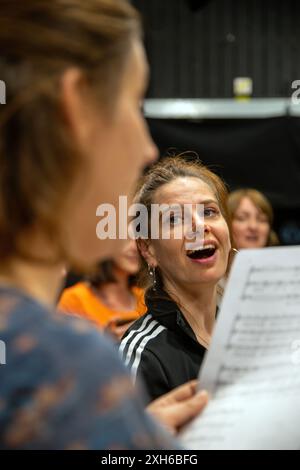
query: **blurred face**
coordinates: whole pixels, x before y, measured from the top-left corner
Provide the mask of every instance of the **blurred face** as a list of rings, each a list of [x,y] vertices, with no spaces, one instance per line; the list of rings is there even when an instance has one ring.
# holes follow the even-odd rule
[[[238,249],[249,248],[261,248],[266,246],[270,230],[270,226],[267,215],[259,208],[255,206],[253,202],[249,198],[245,197],[241,201],[234,215],[232,223],[233,236]]]
[[[152,240],[145,251],[141,250],[149,265],[159,267],[162,274],[165,286],[180,286],[203,283],[215,284],[223,277],[226,272],[229,254],[231,247],[228,226],[221,212],[216,198],[210,187],[200,179],[192,177],[181,177],[161,187],[156,193],[154,203],[171,205],[178,204],[182,206],[186,204],[204,204],[204,237],[199,244],[199,248],[192,251],[186,249],[187,233],[183,229],[183,237],[179,239],[166,239]],[[170,230],[175,230],[177,225],[183,223],[182,217],[174,213]],[[195,220],[198,216],[195,210],[192,214],[193,222],[199,224],[199,220]],[[146,242],[141,242],[145,248]]]
[[[122,250],[119,255],[114,257],[114,261],[117,268],[118,268],[129,275],[136,275],[140,267],[140,260],[135,240],[130,240],[125,246]]]
[[[113,239],[99,240],[96,235],[96,226],[100,219],[96,215],[96,210],[99,205],[108,203],[116,208],[116,218],[118,222],[118,210],[119,196],[131,196],[138,178],[144,166],[151,163],[157,158],[157,150],[150,137],[141,109],[141,102],[143,98],[147,81],[147,65],[143,49],[140,42],[136,40],[133,45],[127,65],[121,80],[121,84],[112,115],[108,115],[107,111],[100,109],[89,100],[72,96],[71,91],[67,100],[70,105],[72,113],[70,113],[75,137],[85,157],[84,166],[68,197],[67,230],[67,235],[69,250],[76,259],[84,263],[89,263],[113,256],[121,249],[124,241]]]

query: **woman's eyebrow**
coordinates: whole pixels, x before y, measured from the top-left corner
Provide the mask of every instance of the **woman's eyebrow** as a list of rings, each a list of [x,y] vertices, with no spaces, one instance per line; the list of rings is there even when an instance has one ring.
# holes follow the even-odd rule
[[[208,199],[204,200],[200,202],[196,203],[199,204],[207,204],[214,203],[218,205],[218,201],[214,199]]]
[[[159,205],[167,204],[169,207],[170,208],[174,207],[175,208],[179,207],[177,206],[184,207],[185,205],[208,204],[213,203],[217,205],[219,205],[218,201],[214,199],[206,199],[196,202],[192,202],[194,201],[188,202],[189,201],[181,202],[179,201],[171,203],[162,203]]]
[[[207,199],[200,202],[178,202],[170,204],[166,203],[160,203],[159,206],[167,205],[165,206],[167,207],[162,207],[159,211],[160,216],[164,215],[166,213],[171,212],[173,213],[179,210],[182,214],[185,205],[191,206],[200,205],[214,204],[218,206],[219,208],[219,202],[214,199]]]

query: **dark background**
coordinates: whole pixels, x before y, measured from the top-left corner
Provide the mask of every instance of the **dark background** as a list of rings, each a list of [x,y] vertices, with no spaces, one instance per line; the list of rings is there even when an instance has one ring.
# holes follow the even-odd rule
[[[253,79],[253,98],[291,97],[291,82],[300,78],[300,1],[290,0],[281,1],[277,0],[134,0],[133,3],[143,15],[145,31],[145,42],[151,69],[151,74],[148,98],[232,98],[233,78],[239,76],[248,76]],[[286,116],[264,119],[224,119],[178,120],[148,119],[149,125],[154,139],[164,156],[170,148],[180,151],[192,150],[198,153],[201,160],[225,179],[231,189],[242,187],[254,187],[264,192],[272,203],[275,213],[275,227],[283,244],[300,244],[300,118]]]
[[[251,76],[254,84],[253,97],[288,97],[291,93],[291,81],[300,78],[300,0],[134,0],[133,3],[143,15],[148,56],[151,66],[151,77],[148,97],[163,98],[232,98],[232,86],[233,78],[239,76]]]

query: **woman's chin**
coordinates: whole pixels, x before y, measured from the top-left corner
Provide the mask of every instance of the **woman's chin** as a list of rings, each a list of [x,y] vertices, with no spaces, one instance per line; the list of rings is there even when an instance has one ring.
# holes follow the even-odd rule
[[[103,260],[111,258],[115,258],[123,249],[126,244],[126,240],[112,239],[108,239],[104,240],[97,240],[93,242],[75,245],[75,244],[71,247],[70,252],[71,258],[79,265],[85,267],[91,266]]]

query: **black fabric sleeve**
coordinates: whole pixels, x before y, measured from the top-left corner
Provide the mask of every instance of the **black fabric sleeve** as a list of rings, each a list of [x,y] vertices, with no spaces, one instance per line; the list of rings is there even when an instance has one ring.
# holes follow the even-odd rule
[[[146,393],[148,397],[148,402],[150,402],[164,394],[170,391],[170,385],[166,374],[162,364],[155,354],[152,351],[145,349],[142,354],[142,359],[138,368],[137,373],[137,377],[144,385],[146,389]]]

